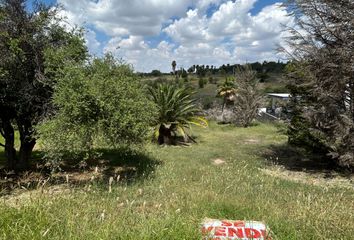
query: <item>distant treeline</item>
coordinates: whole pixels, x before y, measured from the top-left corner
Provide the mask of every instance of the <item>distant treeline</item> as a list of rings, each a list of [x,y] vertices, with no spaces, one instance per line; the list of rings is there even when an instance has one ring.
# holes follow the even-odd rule
[[[195,65],[191,66],[186,70],[183,68],[177,69],[176,74],[180,75],[184,74],[188,72],[190,74],[194,74],[200,77],[204,77],[212,75],[230,75],[234,74],[237,69],[243,65],[239,64],[224,64],[219,67],[212,65]],[[250,63],[252,69],[258,73],[258,77],[262,80],[266,80],[268,77],[268,73],[282,73],[287,63],[271,61],[265,61],[262,63],[258,62]],[[167,73],[163,73],[158,70],[153,70],[149,73],[140,73],[144,76],[156,76],[154,77],[160,76],[164,74],[173,74],[173,72]]]

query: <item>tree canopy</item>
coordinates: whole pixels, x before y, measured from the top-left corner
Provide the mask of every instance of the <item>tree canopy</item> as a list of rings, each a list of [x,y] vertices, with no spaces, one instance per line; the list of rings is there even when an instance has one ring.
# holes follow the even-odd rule
[[[77,31],[68,32],[60,25],[61,21],[57,16],[57,8],[52,8],[43,4],[34,4],[32,12],[26,9],[25,0],[1,0],[0,5],[0,52],[2,59],[0,63],[0,132],[6,141],[4,145],[9,169],[24,168],[28,166],[28,161],[36,141],[34,134],[34,127],[48,112],[51,108],[51,98],[53,91],[53,85],[55,75],[66,60],[83,61],[86,57],[87,51],[81,34]],[[20,140],[20,149],[17,155],[14,145],[14,128],[19,130]]]
[[[154,105],[143,91],[138,78],[129,65],[117,61],[110,54],[102,58],[96,58],[88,64],[67,64],[63,70],[63,75],[58,78],[58,82],[54,90],[53,103],[56,110],[56,114],[43,122],[38,128],[43,143],[42,147],[48,159],[57,163],[65,156],[75,157],[81,157],[85,154],[92,154],[95,146],[107,146],[116,147],[128,144],[135,144],[142,143],[148,134],[150,124],[153,120],[155,109]]]

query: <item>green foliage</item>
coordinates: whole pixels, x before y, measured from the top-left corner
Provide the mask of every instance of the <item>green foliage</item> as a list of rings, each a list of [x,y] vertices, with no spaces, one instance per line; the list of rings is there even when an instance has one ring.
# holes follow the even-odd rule
[[[217,78],[212,76],[213,75],[209,75],[208,80],[210,84],[217,84],[217,80],[219,80]]]
[[[152,70],[150,74],[152,76],[158,77],[162,75],[161,71],[154,69],[156,70]]]
[[[204,88],[205,84],[205,79],[201,77],[199,77],[198,82],[199,89],[200,88]]]
[[[178,131],[183,136],[185,140],[191,139],[191,138],[185,129],[189,129],[192,124],[204,127],[208,126],[206,120],[202,117],[198,116],[200,111],[195,104],[195,100],[191,98],[191,93],[189,89],[180,86],[169,84],[162,84],[155,88],[150,87],[149,90],[152,99],[158,108],[158,116],[155,122],[155,136],[160,144],[168,143],[169,144],[173,142],[172,134],[176,135]]]
[[[147,98],[130,66],[118,62],[110,56],[106,56],[102,59],[96,58],[88,65],[79,65],[71,64],[66,66],[61,77],[57,79],[53,100],[54,105],[57,110],[54,116],[41,124],[38,129],[47,158],[51,160],[57,161],[68,155],[75,158],[79,158],[84,155],[91,154],[95,145],[95,140],[100,139],[100,144],[106,144],[113,147],[117,147],[121,145],[138,144],[143,142],[147,135],[149,130],[149,125],[153,119],[154,107],[153,103]]]
[[[229,105],[234,102],[233,101],[236,94],[236,87],[234,79],[227,77],[226,77],[224,82],[220,85],[218,86],[217,93],[216,97],[220,97],[223,99],[222,106],[222,111],[223,111],[225,106]]]
[[[307,115],[306,110],[307,100],[305,99],[311,100],[311,90],[310,85],[307,85],[306,82],[307,76],[311,76],[311,73],[307,72],[305,66],[301,63],[292,62],[287,65],[286,70],[286,75],[291,79],[291,83],[287,87],[290,91],[291,96],[297,96],[290,98],[287,108],[291,111],[289,111],[290,122],[287,133],[289,138],[288,139],[289,143],[303,148],[311,152],[324,155],[330,150],[326,144],[325,137],[321,135],[316,131],[312,128],[312,124]]]
[[[34,126],[50,112],[53,89],[55,82],[55,77],[61,70],[66,61],[83,62],[87,57],[87,51],[81,31],[74,30],[69,32],[62,27],[61,19],[57,17],[59,8],[52,8],[39,3],[34,4],[30,11],[26,6],[26,0],[3,0],[0,4],[0,52],[1,56],[0,67],[0,123],[0,131],[5,139],[5,151],[8,162],[7,167],[13,169],[23,169],[28,167],[31,154],[36,142]],[[21,143],[19,149],[14,149],[14,129],[18,129]]]
[[[47,77],[44,80],[46,84],[52,87],[56,84],[56,78],[63,73],[65,65],[69,62],[74,62],[81,63],[86,60],[89,56],[83,39],[84,39],[83,32],[84,34],[84,29],[75,29],[70,32],[68,32],[64,29],[58,26],[52,26],[52,35],[57,37],[59,42],[66,43],[55,47],[48,48],[44,50],[44,72]]]
[[[218,86],[217,95],[217,97],[224,97],[226,95],[234,95],[236,92],[236,87],[234,79],[229,77],[226,77],[224,82]]]
[[[159,78],[152,80],[148,80],[144,83],[148,86],[154,87],[155,89],[158,85],[162,84],[170,82],[169,81],[169,80],[163,77],[159,77]]]
[[[268,78],[269,80],[269,75],[265,72],[259,72],[261,73],[257,73],[257,78],[260,79],[260,82],[266,82],[267,80]]]

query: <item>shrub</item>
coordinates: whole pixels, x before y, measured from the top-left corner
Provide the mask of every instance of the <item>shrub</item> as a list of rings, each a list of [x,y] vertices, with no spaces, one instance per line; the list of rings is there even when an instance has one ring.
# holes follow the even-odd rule
[[[205,127],[207,126],[206,120],[202,117],[198,116],[200,111],[197,107],[194,100],[191,97],[191,91],[185,87],[183,87],[176,85],[166,84],[162,84],[155,88],[150,87],[149,90],[152,99],[157,106],[158,110],[158,115],[155,121],[155,136],[157,139],[159,144],[170,144],[174,142],[177,132],[183,136],[185,141],[190,139],[193,140],[186,130],[189,129],[192,124]]]
[[[77,65],[70,65],[65,68],[63,76],[59,79],[54,92],[53,102],[56,109],[55,115],[41,124],[38,128],[46,158],[52,161],[62,160],[65,156],[73,158],[80,158],[84,156],[90,156],[93,152],[95,144],[100,144],[115,147],[122,145],[138,144],[143,142],[146,137],[149,130],[149,125],[153,119],[154,105],[145,95],[139,83],[130,66],[116,62],[110,55],[102,59],[95,59],[89,66]],[[100,139],[100,142],[95,140]]]
[[[204,88],[205,82],[205,81],[201,76],[198,81],[199,88]]]

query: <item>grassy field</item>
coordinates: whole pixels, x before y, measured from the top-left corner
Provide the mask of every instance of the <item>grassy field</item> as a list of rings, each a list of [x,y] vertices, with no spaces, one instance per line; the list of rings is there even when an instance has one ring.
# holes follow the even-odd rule
[[[2,197],[0,205],[0,239],[161,239],[200,239],[200,222],[205,218],[261,220],[267,223],[278,239],[354,239],[354,192],[353,188],[302,183],[270,175],[261,170],[268,167],[264,156],[276,147],[282,147],[286,142],[286,137],[273,125],[262,124],[246,129],[212,123],[208,129],[193,129],[199,143],[189,147],[160,147],[152,144],[147,146],[146,153],[138,155],[108,153],[102,156],[111,162],[112,168],[104,174],[103,180],[92,180],[101,170],[100,168],[85,172],[89,179],[85,184],[77,185],[73,183],[40,187],[33,190]],[[117,181],[118,174],[126,167],[133,170],[127,179]],[[110,192],[108,181],[110,176],[115,178]]]

